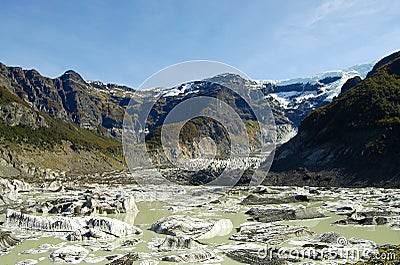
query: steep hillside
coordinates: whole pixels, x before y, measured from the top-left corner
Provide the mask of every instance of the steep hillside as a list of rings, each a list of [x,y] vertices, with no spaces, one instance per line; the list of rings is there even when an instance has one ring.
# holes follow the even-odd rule
[[[84,174],[112,170],[123,167],[122,149],[120,143],[112,139],[102,137],[88,130],[80,128],[70,122],[55,119],[33,108],[26,102],[5,88],[0,87],[0,177],[20,176],[30,178],[34,178],[39,176],[46,177],[45,172],[39,172],[48,168],[59,172],[66,171],[72,174]]]
[[[316,110],[301,123],[298,134],[291,140],[277,150],[276,157],[271,170],[282,174],[282,182],[290,182],[294,181],[300,184],[310,183],[318,185],[318,179],[323,180],[324,184],[358,186],[375,185],[391,187],[400,187],[400,53],[395,53],[381,60],[368,75],[368,77],[343,93],[329,104]],[[326,172],[319,175],[318,172]]]

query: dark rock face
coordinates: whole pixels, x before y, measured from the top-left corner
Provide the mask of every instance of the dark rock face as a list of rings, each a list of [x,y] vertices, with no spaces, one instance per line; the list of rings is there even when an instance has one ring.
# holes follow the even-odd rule
[[[322,185],[313,179],[321,172],[320,183],[327,185],[400,187],[400,144],[400,114],[399,110],[400,102],[400,77],[395,70],[400,59],[400,53],[394,53],[377,64],[366,79],[342,94],[331,103],[318,109],[307,117],[300,125],[298,134],[287,143],[283,145],[277,150],[271,171],[281,174],[284,182],[293,184],[291,176],[287,176],[288,172],[303,170],[313,172],[309,178],[301,179],[307,175],[299,175],[300,179],[294,181],[301,185],[310,185],[311,180],[313,184]],[[325,172],[338,172],[326,177],[330,180],[322,181],[326,176]]]
[[[18,67],[10,67],[0,64],[0,86],[9,90],[25,101],[36,110],[46,113],[55,118],[73,122],[83,128],[97,130],[100,126],[110,130],[114,128],[121,128],[124,111],[123,106],[122,99],[115,96],[105,90],[100,90],[101,86],[98,82],[95,85],[85,82],[79,74],[71,70],[66,72],[58,78],[53,79],[41,76],[40,73],[34,70],[24,70]],[[103,85],[108,89],[112,89],[112,86]],[[131,91],[131,89],[124,87],[127,91]]]
[[[354,87],[363,80],[360,78],[362,77],[356,76],[355,77],[348,79],[344,85],[342,86],[340,94],[341,94]]]
[[[387,56],[382,59],[377,63],[375,65],[372,69],[367,75],[367,78],[372,76],[373,74],[377,72],[378,69],[394,60],[400,57],[400,51],[399,51]]]

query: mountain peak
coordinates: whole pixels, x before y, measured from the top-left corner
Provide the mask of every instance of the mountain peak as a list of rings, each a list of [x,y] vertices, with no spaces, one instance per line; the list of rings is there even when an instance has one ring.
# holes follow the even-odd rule
[[[62,79],[68,79],[68,78],[81,81],[85,82],[85,81],[80,74],[76,72],[73,70],[67,70],[64,74],[59,77]]]

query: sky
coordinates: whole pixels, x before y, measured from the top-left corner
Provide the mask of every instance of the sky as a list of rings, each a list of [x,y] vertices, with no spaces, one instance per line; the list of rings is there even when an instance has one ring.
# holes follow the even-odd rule
[[[15,1],[2,1],[0,11],[0,61],[6,65],[38,70],[43,75],[56,78],[69,69],[77,71],[85,80],[97,80],[137,87],[151,75],[165,67],[190,60],[211,60],[231,65],[255,79],[283,79],[307,76],[330,70],[343,69],[356,64],[374,61],[400,49],[400,1],[382,0],[333,0],[329,1],[313,0],[302,1],[294,0],[267,0],[255,1],[214,0],[104,1],[100,0],[38,1],[19,0]]]

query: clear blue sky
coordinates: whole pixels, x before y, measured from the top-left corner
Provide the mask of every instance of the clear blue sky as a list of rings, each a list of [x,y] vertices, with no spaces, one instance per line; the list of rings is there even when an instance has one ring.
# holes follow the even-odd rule
[[[86,79],[123,84],[136,87],[150,75],[166,66],[183,61],[198,59],[221,61],[238,68],[254,79],[280,79],[310,75],[323,71],[340,69],[359,63],[369,62],[400,49],[400,1],[341,0],[325,1],[318,0],[224,1],[213,0],[199,1],[190,0],[174,1],[161,0],[157,1],[84,1],[27,1],[2,1],[0,8],[0,61],[8,65],[35,68],[44,75],[54,77],[61,75],[65,70],[74,69]]]

